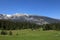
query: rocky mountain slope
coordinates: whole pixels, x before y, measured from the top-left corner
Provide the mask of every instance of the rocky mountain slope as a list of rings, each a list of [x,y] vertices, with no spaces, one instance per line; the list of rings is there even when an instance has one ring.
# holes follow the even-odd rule
[[[51,17],[39,16],[33,15],[21,14],[16,14],[10,15],[0,14],[0,20],[10,20],[16,22],[24,22],[22,21],[34,23],[41,25],[44,24],[56,23],[59,23],[60,21],[59,19],[49,18]]]

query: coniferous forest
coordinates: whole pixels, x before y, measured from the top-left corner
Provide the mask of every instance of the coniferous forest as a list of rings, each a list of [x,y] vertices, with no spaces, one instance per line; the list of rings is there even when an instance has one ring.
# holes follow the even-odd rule
[[[0,29],[5,30],[11,30],[24,29],[37,29],[41,26],[40,25],[34,24],[35,23],[25,22],[16,22],[5,20],[0,20]]]
[[[55,23],[49,24],[39,25],[34,23],[26,22],[16,22],[5,20],[0,20],[0,30],[15,30],[26,29],[30,29],[34,30],[42,28],[44,30],[60,30],[60,23]]]

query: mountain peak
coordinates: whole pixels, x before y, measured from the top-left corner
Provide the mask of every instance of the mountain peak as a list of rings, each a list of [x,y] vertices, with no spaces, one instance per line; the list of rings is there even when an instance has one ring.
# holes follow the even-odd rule
[[[6,14],[8,15],[2,14],[0,14],[0,19],[4,19],[2,20],[6,19],[4,20],[9,20],[17,22],[21,22],[25,21],[33,23],[40,24],[40,25],[43,24],[56,23],[60,22],[60,20],[47,17],[43,16],[38,16],[34,15],[36,16],[32,15],[29,15],[25,13],[26,14],[15,13],[17,14],[10,15]]]

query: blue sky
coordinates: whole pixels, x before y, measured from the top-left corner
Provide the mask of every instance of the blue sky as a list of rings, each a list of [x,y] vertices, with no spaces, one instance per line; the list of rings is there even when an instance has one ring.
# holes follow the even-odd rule
[[[0,14],[8,14],[21,13],[25,13],[35,15],[39,15],[46,16],[54,18],[60,19],[60,0],[0,0]]]

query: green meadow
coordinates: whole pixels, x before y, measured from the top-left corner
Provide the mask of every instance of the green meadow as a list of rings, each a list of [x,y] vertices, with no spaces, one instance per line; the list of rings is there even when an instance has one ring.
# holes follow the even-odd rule
[[[34,30],[34,31],[27,29],[23,29],[25,30],[12,30],[13,35],[12,33],[12,35],[7,34],[9,35],[0,35],[0,40],[60,40],[60,31],[56,31],[52,30],[48,31],[44,31]],[[9,32],[9,31],[8,30],[8,32]]]

